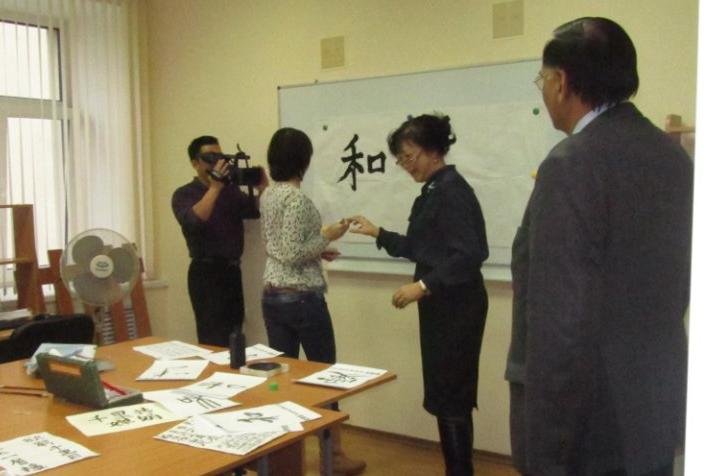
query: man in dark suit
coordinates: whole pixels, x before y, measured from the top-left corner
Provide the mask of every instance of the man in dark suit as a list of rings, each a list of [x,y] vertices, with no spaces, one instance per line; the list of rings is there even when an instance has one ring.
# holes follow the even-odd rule
[[[514,462],[522,473],[534,475],[671,475],[675,450],[683,437],[687,344],[683,322],[689,291],[692,165],[686,153],[627,101],[638,90],[635,47],[621,26],[605,18],[581,18],[558,27],[544,49],[542,68],[536,81],[555,127],[570,135],[553,148],[539,168],[535,186],[513,246],[513,332],[506,373],[511,389],[511,438]]]

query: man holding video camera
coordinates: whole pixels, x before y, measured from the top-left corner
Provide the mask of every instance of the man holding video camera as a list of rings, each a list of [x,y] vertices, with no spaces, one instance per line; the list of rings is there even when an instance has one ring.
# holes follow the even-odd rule
[[[258,171],[257,179],[244,180],[244,169],[239,170],[236,161],[229,162],[230,156],[223,155],[217,138],[210,136],[202,136],[193,140],[187,148],[190,161],[197,174],[191,182],[178,188],[172,196],[172,208],[186,241],[191,259],[188,274],[188,289],[196,321],[198,340],[200,344],[228,347],[230,333],[234,330],[241,331],[244,315],[244,303],[240,265],[244,244],[244,229],[242,219],[259,219],[258,198],[253,192],[254,187],[260,194],[266,187],[269,181],[261,168],[247,169],[252,172]],[[250,189],[248,195],[241,190],[239,185],[247,185]]]

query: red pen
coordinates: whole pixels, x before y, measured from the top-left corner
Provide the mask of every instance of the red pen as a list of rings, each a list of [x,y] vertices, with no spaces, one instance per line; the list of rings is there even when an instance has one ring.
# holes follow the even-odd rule
[[[125,395],[128,393],[127,392],[119,388],[104,381],[101,381],[105,388],[106,388],[121,395]]]

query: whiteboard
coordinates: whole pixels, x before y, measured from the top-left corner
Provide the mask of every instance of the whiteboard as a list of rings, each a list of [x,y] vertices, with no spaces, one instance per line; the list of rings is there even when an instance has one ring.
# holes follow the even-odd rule
[[[540,59],[508,63],[483,65],[382,77],[278,87],[280,127],[295,127],[307,133],[313,142],[314,155],[301,187],[314,202],[326,223],[357,214],[365,215],[374,223],[389,230],[405,233],[411,205],[422,189],[395,162],[388,152],[386,136],[408,117],[436,111],[448,115],[457,140],[446,157],[446,163],[455,165],[473,188],[481,205],[486,225],[490,256],[484,266],[484,273],[508,276],[512,242],[534,184],[532,174],[551,148],[565,136],[552,127],[539,91],[533,82],[540,68]],[[347,233],[336,245],[342,255],[330,268],[364,272],[411,273],[413,265],[377,249],[371,238]]]

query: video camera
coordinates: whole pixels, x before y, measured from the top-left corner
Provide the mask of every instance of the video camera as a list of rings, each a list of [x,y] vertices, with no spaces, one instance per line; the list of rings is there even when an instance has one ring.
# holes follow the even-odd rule
[[[212,178],[221,182],[252,187],[256,186],[261,182],[262,174],[262,167],[249,167],[250,156],[243,152],[237,143],[237,153],[233,155],[213,152],[214,153],[204,153],[199,155],[199,159],[213,166],[220,160],[224,160],[227,164],[226,171],[220,174],[212,169],[208,173]],[[239,161],[244,161],[244,167],[239,167]]]

